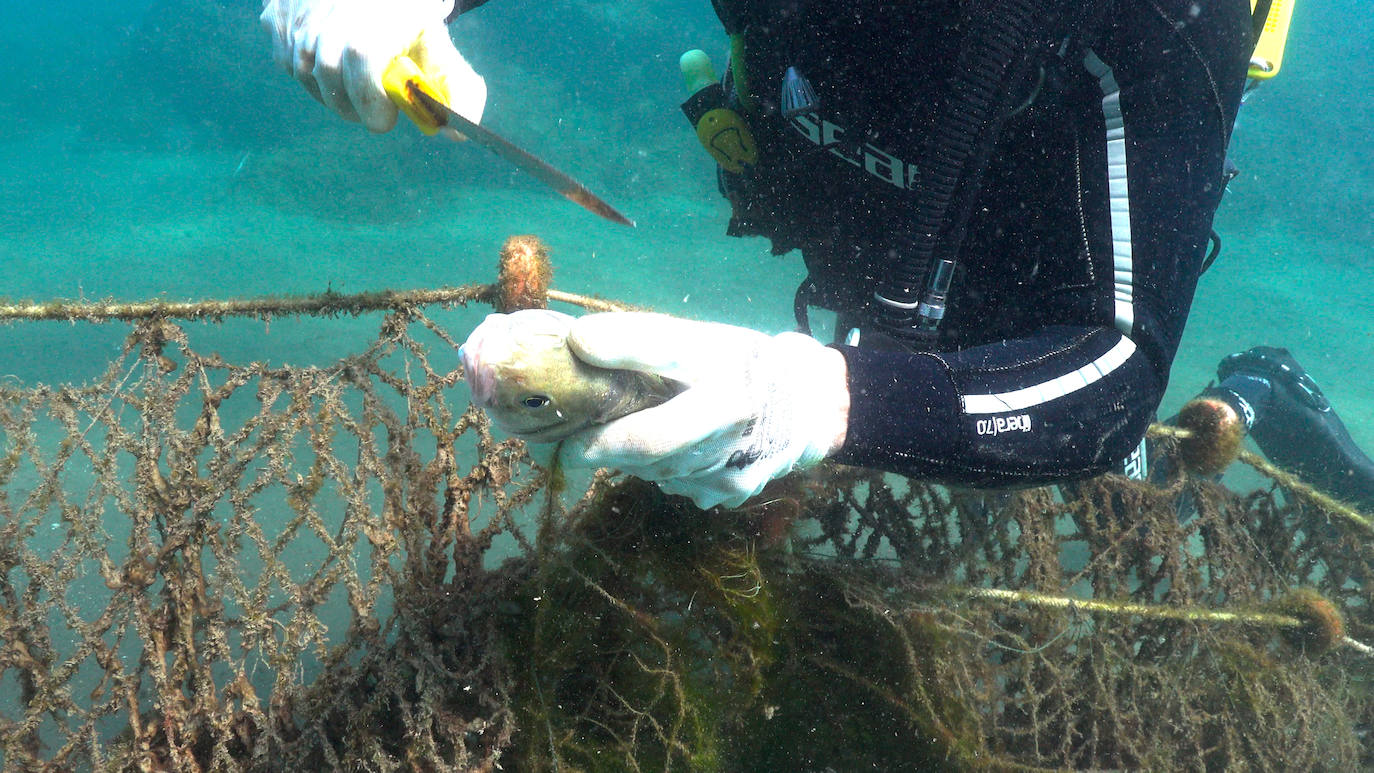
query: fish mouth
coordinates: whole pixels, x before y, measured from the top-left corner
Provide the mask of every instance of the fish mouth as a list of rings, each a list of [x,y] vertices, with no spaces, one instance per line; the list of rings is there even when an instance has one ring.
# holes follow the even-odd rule
[[[507,315],[493,314],[487,317],[457,350],[463,365],[466,379],[472,392],[473,402],[485,408],[494,406],[498,377],[495,362],[508,355],[509,345],[502,346],[512,332]]]
[[[559,442],[587,427],[591,426],[594,422],[586,421],[579,423],[574,423],[562,420],[530,428],[523,428],[501,427],[513,436],[526,442],[533,443],[552,443]],[[502,423],[496,420],[495,415],[493,419],[499,427]]]
[[[472,401],[483,407],[491,407],[495,396],[496,384],[496,376],[493,368],[487,366],[483,361],[480,355],[480,343],[476,344],[469,342],[459,347],[458,353],[462,361],[466,377],[472,393]]]
[[[516,431],[511,431],[512,435],[527,442],[538,443],[550,443],[560,441],[574,433],[578,427],[570,427],[561,421],[548,425]]]

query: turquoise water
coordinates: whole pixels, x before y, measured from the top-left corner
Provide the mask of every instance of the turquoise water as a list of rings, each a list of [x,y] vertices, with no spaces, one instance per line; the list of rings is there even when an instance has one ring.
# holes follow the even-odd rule
[[[0,295],[12,298],[195,298],[280,292],[422,287],[490,280],[499,243],[510,233],[538,233],[553,249],[559,288],[603,294],[669,311],[774,329],[787,328],[800,259],[770,257],[764,242],[723,236],[727,205],[715,194],[712,170],[677,110],[682,92],[675,59],[686,48],[723,49],[708,2],[666,0],[630,5],[494,0],[452,26],[458,44],[488,80],[491,96],[485,122],[567,170],[640,222],[635,231],[604,223],[559,199],[482,150],[424,138],[407,126],[382,136],[336,120],[273,65],[254,1],[209,3],[172,0],[93,4],[68,0],[41,4],[6,2],[0,123]],[[1202,283],[1165,407],[1174,408],[1208,381],[1220,356],[1261,342],[1290,347],[1333,397],[1357,439],[1374,447],[1374,382],[1367,378],[1373,307],[1364,281],[1374,229],[1374,103],[1362,64],[1374,32],[1374,10],[1362,0],[1306,0],[1298,5],[1283,71],[1246,104],[1232,151],[1242,170],[1217,219],[1226,252]],[[46,324],[6,327],[0,335],[0,370],[27,380],[84,380],[123,335],[119,328]],[[353,348],[349,335],[371,336],[371,320],[241,326],[196,332],[228,356],[318,362]]]
[[[691,47],[722,51],[722,38],[705,1],[665,0],[630,5],[494,0],[452,26],[458,44],[488,80],[491,96],[485,122],[570,172],[640,222],[635,231],[605,223],[562,201],[482,150],[425,138],[407,126],[380,137],[335,119],[273,65],[254,0],[7,3],[0,89],[0,295],[11,298],[196,298],[281,292],[353,291],[489,281],[500,241],[512,233],[537,233],[552,246],[559,288],[599,293],[668,311],[773,329],[790,326],[790,293],[801,274],[797,257],[773,258],[762,241],[724,237],[727,206],[715,193],[712,169],[679,114],[678,54]],[[1374,106],[1363,65],[1374,30],[1374,10],[1362,0],[1306,0],[1298,4],[1284,70],[1244,107],[1232,155],[1242,170],[1217,219],[1226,252],[1202,283],[1164,408],[1171,411],[1207,383],[1220,356],[1261,342],[1290,347],[1328,392],[1363,446],[1374,447],[1374,380],[1368,379],[1372,309],[1366,282],[1374,205]],[[11,325],[0,331],[0,372],[26,380],[81,381],[97,373],[124,333],[120,326]],[[373,333],[368,319],[204,327],[195,337],[232,358],[311,362],[337,357]],[[475,312],[448,316],[459,331],[476,321]]]
[[[762,242],[727,239],[722,232],[728,206],[715,194],[711,165],[680,118],[677,55],[688,47],[719,44],[706,4],[657,4],[655,26],[608,11],[499,0],[454,24],[454,36],[492,85],[486,123],[565,169],[640,222],[634,230],[606,223],[559,198],[481,149],[423,137],[408,125],[382,136],[336,119],[272,64],[268,39],[256,23],[256,3],[159,2],[106,6],[93,16],[84,3],[59,3],[44,12],[16,9],[3,34],[20,75],[1,86],[3,169],[0,173],[0,261],[5,278],[0,294],[12,298],[197,298],[282,292],[355,291],[492,281],[499,244],[512,233],[537,233],[554,252],[557,286],[698,316],[731,315],[743,323],[781,330],[790,323],[790,293],[800,277],[799,261],[771,258]],[[8,326],[0,338],[0,370],[27,380],[82,380],[93,375],[124,333],[119,327],[48,325]],[[321,362],[353,350],[375,334],[376,319],[205,327],[192,334],[230,358]],[[478,319],[449,316],[460,334]],[[549,35],[556,23],[578,34]],[[761,268],[779,281],[760,284]]]
[[[257,0],[25,4],[0,0],[7,23],[0,28],[0,159],[0,298],[175,299],[437,287],[495,280],[498,247],[510,234],[537,233],[554,253],[556,286],[699,317],[719,317],[777,331],[791,326],[791,292],[801,277],[798,261],[771,257],[764,242],[729,239],[722,234],[729,206],[715,193],[712,166],[681,118],[678,54],[693,46],[720,47],[708,3],[653,6],[657,23],[620,17],[615,9],[497,0],[454,25],[455,38],[492,86],[485,123],[577,177],[639,222],[637,230],[607,223],[560,198],[478,147],[424,137],[408,125],[382,136],[336,119],[273,64],[267,35],[257,25]],[[376,339],[381,316],[185,325],[195,349],[237,362],[324,364],[361,351]],[[80,383],[99,376],[119,354],[128,325],[33,323],[0,325],[0,380]],[[85,609],[100,610],[111,596],[93,561],[67,591]],[[58,549],[66,532],[55,513],[27,543],[42,556]],[[481,319],[481,308],[432,312],[459,340]],[[124,557],[129,525],[111,506],[106,518],[107,544],[117,562]],[[316,611],[337,638],[351,621],[345,602],[337,596]],[[17,716],[14,670],[0,676],[0,716]],[[86,695],[99,683],[99,670],[88,661],[72,681],[74,694]],[[78,497],[92,485],[86,469],[67,472],[63,484]],[[290,509],[266,500],[263,527],[272,534]],[[34,485],[27,467],[6,485],[17,503]],[[317,555],[284,555],[304,582]],[[271,690],[271,670],[261,667],[253,677],[260,695]],[[440,371],[457,367],[457,353],[434,353]],[[141,643],[131,637],[122,650],[128,664],[136,661]],[[99,725],[107,739],[120,729],[117,717]],[[57,428],[41,424],[37,429],[55,448]],[[61,735],[49,724],[44,739],[55,749]],[[516,552],[508,538],[493,549],[497,555]],[[480,523],[489,509],[480,503],[472,515]],[[62,620],[52,620],[56,638],[65,635]],[[760,284],[760,267],[778,279]],[[257,575],[251,555],[242,571]]]
[[[453,25],[454,38],[487,80],[491,95],[484,123],[568,171],[640,223],[634,231],[602,221],[568,203],[480,149],[423,137],[407,126],[380,136],[334,118],[273,65],[255,0],[0,2],[0,73],[0,296],[12,299],[188,299],[265,294],[417,288],[491,281],[500,243],[510,234],[535,233],[551,245],[560,289],[598,294],[675,313],[775,330],[792,326],[791,293],[802,275],[798,256],[769,256],[766,242],[725,237],[728,206],[715,192],[713,167],[683,120],[677,57],[688,48],[722,51],[723,39],[706,0],[590,4],[563,0],[494,0]],[[1363,447],[1374,450],[1374,334],[1369,282],[1374,224],[1374,104],[1365,74],[1374,15],[1368,0],[1300,0],[1282,74],[1257,92],[1243,110],[1233,150],[1241,171],[1216,220],[1226,250],[1202,281],[1163,411],[1169,414],[1211,380],[1220,357],[1257,344],[1288,346],[1325,389]],[[188,325],[195,347],[237,361],[323,363],[360,350],[377,335],[378,317]],[[128,327],[37,323],[0,326],[0,379],[79,383],[100,374],[118,351]],[[480,309],[435,313],[460,337],[481,318]]]

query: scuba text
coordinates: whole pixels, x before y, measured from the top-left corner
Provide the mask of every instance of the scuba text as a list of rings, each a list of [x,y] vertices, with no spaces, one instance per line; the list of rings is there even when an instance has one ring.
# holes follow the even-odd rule
[[[721,162],[720,184],[733,207],[730,235],[761,235],[771,239],[775,255],[800,248],[810,273],[796,300],[800,309],[811,303],[840,311],[912,349],[927,350],[949,346],[963,333],[945,334],[947,310],[969,304],[967,280],[987,264],[966,234],[979,227],[984,173],[1000,137],[1027,138],[1028,134],[1003,131],[1032,109],[1042,123],[1065,111],[1056,101],[1069,88],[1082,88],[1082,61],[1105,25],[1112,2],[1073,3],[1066,0],[992,0],[970,3],[915,3],[907,11],[879,2],[858,2],[843,17],[814,19],[763,10],[743,0],[716,0],[715,6],[730,37],[731,60],[723,82],[716,84],[709,65],[685,108],[704,146],[716,156],[717,127],[698,120],[720,106],[732,109],[728,131],[754,140],[755,163]],[[1292,0],[1252,0],[1257,31],[1285,30]],[[846,64],[846,59],[862,59],[865,46],[899,41],[902,45],[884,49],[882,66]],[[1256,52],[1256,67],[1271,70],[1282,49],[1282,39]],[[1074,245],[1036,240],[1044,249],[1067,255]],[[919,13],[922,26],[906,25]],[[808,142],[796,147],[797,132]]]

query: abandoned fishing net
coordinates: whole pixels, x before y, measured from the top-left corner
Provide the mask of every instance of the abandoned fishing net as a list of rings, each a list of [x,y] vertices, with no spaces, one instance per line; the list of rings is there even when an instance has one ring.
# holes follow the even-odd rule
[[[1059,488],[994,493],[956,490],[833,465],[778,482],[740,510],[702,512],[648,484],[606,471],[578,481],[536,464],[522,443],[494,438],[484,414],[468,408],[449,330],[424,304],[492,299],[491,287],[432,294],[293,299],[278,307],[30,307],[26,317],[127,317],[132,329],[101,377],[86,385],[0,383],[0,752],[5,770],[196,771],[354,770],[491,771],[1078,769],[1350,770],[1370,765],[1370,565],[1372,531],[1360,515],[1282,476],[1241,492],[1185,470],[1186,432],[1162,439],[1156,463],[1174,471],[1151,486],[1111,476]],[[173,323],[173,315],[363,312],[378,307],[379,332],[356,353],[325,367],[226,361],[196,348],[196,326]]]

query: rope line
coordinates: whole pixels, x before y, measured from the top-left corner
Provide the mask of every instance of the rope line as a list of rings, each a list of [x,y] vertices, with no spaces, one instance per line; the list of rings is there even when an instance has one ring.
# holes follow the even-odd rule
[[[471,302],[492,302],[497,295],[497,285],[474,284],[455,287],[408,290],[386,290],[346,294],[331,291],[297,296],[271,296],[222,300],[176,301],[155,300],[134,302],[62,300],[0,304],[0,322],[36,321],[90,322],[99,323],[112,321],[133,322],[155,319],[202,321],[218,321],[233,317],[264,319],[280,316],[318,316],[359,315],[367,312],[400,310],[430,305],[465,306]],[[628,311],[638,307],[590,296],[549,289],[547,298],[593,311]]]

